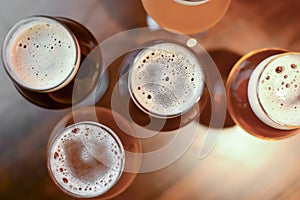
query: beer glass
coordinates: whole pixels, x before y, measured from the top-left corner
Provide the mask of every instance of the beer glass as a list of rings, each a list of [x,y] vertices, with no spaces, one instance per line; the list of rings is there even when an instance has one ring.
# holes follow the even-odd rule
[[[299,72],[300,68],[300,53],[296,52],[288,52],[287,50],[276,48],[267,48],[253,51],[243,56],[234,66],[228,78],[226,89],[227,93],[228,109],[234,121],[249,133],[257,137],[265,139],[282,139],[294,135],[300,131],[300,103],[299,99],[300,89],[300,76]]]
[[[52,109],[56,109],[65,108],[83,101],[91,94],[93,90],[97,89],[95,101],[99,100],[106,90],[108,83],[108,79],[107,72],[102,68],[101,59],[101,53],[96,47],[98,43],[96,39],[89,30],[82,25],[70,19],[60,17],[38,16],[32,16],[21,20],[9,31],[4,41],[2,49],[2,59],[5,69],[18,91],[29,101],[39,106]]]
[[[178,31],[185,34],[195,34],[203,32],[207,30],[217,24],[222,18],[225,14],[230,4],[231,0],[163,0],[165,1],[157,0],[142,0],[143,7],[148,15],[147,21],[150,28],[152,24],[156,24],[161,27],[173,30]]]
[[[177,129],[187,124],[199,116],[207,101],[208,97],[208,92],[205,83],[206,76],[203,63],[199,61],[195,53],[191,48],[178,42],[170,40],[157,40],[145,44],[139,49],[130,53],[125,57],[121,66],[119,85],[119,91],[121,100],[125,96],[129,96],[129,113],[131,118],[136,124],[154,130],[168,131]]]
[[[141,162],[140,156],[131,157],[127,154],[134,153],[139,155],[141,152],[141,145],[139,139],[133,137],[134,133],[129,124],[124,118],[110,110],[99,107],[85,107],[74,111],[60,120],[53,130],[49,138],[47,152],[47,164],[49,175],[56,185],[65,193],[77,198],[91,198],[100,200],[113,198],[127,189],[135,178]],[[128,131],[131,135],[127,135]]]

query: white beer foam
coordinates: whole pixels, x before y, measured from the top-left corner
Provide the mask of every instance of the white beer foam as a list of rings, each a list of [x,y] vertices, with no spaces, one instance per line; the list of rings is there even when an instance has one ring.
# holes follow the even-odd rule
[[[55,140],[52,144],[49,155],[49,166],[57,183],[67,191],[67,192],[79,197],[95,197],[103,194],[116,184],[123,170],[125,157],[122,144],[115,134],[108,128],[100,124],[93,122],[80,122],[65,129]]]
[[[204,74],[198,61],[194,54],[187,49],[179,45],[171,43],[160,43],[147,48],[141,51],[134,60],[133,66],[129,76],[130,91],[134,101],[142,110],[149,112],[156,116],[168,116],[177,115],[183,113],[197,103],[203,92],[204,88]]]
[[[208,2],[211,0],[174,0],[175,2],[183,5],[190,6],[197,6]]]
[[[35,90],[49,90],[57,87],[64,83],[64,85],[69,81],[77,70],[79,64],[80,54],[77,42],[71,33],[60,23],[53,19],[45,17],[33,17],[35,18],[26,19],[18,23],[11,31],[12,36],[5,51],[8,64],[11,67],[10,72],[18,82],[20,84],[28,88]]]
[[[263,122],[272,127],[279,129],[292,129],[300,126],[300,54],[296,53],[288,53],[286,54],[272,56],[260,63],[258,67],[257,66],[250,78],[248,88],[248,96],[251,107],[254,112]]]

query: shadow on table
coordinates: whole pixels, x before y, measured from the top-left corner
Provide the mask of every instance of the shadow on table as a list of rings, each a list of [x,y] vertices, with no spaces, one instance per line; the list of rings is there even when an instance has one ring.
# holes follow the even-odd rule
[[[141,0],[109,0],[107,1],[103,1],[103,5],[105,6],[107,10],[111,11],[115,10],[117,12],[109,12],[111,18],[117,23],[124,29],[126,30],[134,28],[142,27],[146,27],[147,26],[146,21],[146,14],[142,5]]]
[[[224,83],[224,87],[226,84],[227,78],[231,70],[231,69],[234,65],[241,57],[242,56],[237,53],[227,49],[215,49],[213,50],[208,50],[208,52],[211,57],[214,61],[220,72]],[[216,118],[212,123],[211,120],[211,115],[212,117],[211,109],[212,103],[218,108],[225,106],[226,108],[226,105],[220,105],[220,103],[214,99],[208,101],[202,113],[201,112],[200,122],[201,124],[214,128],[221,128],[219,127],[215,127],[222,123],[222,119],[218,119]],[[223,128],[235,126],[235,123],[234,123],[227,110],[224,124]]]

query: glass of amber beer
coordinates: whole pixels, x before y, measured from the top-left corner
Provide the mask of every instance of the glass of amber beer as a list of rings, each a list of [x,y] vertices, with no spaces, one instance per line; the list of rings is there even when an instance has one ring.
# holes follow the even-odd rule
[[[187,34],[195,34],[203,32],[207,30],[217,24],[222,18],[225,14],[230,4],[231,0],[163,0],[142,0],[143,7],[148,15],[148,19],[147,19],[149,26],[153,22],[161,27],[181,32]]]
[[[250,52],[241,58],[234,66],[229,76],[226,87],[228,104],[228,109],[234,121],[241,127],[251,134],[257,137],[267,139],[282,139],[294,135],[300,131],[300,53],[298,52],[289,52],[285,50],[276,48],[267,48]]]
[[[81,102],[89,96],[95,88],[98,88],[96,98],[100,99],[107,88],[108,82],[108,77],[101,64],[101,54],[99,50],[94,48],[99,44],[96,39],[89,30],[82,25],[70,19],[60,17],[38,16],[31,16],[20,21],[9,31],[4,41],[2,49],[2,60],[7,73],[20,93],[29,101],[39,106],[52,109],[57,109],[69,107],[74,104]]]
[[[208,94],[207,87],[205,83],[207,74],[206,73],[205,65],[194,51],[185,44],[177,41],[167,40],[155,40],[140,46],[142,47],[128,54],[124,59],[121,65],[120,78],[118,88],[121,95],[120,100],[125,96],[129,98],[129,111],[130,117],[137,125],[153,130],[168,131],[177,129],[186,125],[199,116],[207,102],[208,98]]]
[[[134,135],[132,130],[128,122],[124,118],[110,110],[98,107],[84,107],[71,113],[60,120],[50,135],[47,150],[47,165],[49,174],[53,181],[61,190],[67,194],[77,198],[110,199],[118,195],[127,189],[136,177],[140,164],[141,143],[139,139],[128,134]],[[132,153],[136,154],[136,157],[128,156]]]

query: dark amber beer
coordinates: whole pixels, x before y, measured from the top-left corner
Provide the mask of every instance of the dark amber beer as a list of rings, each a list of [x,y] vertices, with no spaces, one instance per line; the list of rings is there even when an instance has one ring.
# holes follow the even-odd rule
[[[261,138],[270,139],[282,139],[293,135],[299,132],[300,124],[300,100],[299,102],[300,91],[299,87],[300,81],[300,53],[294,52],[288,52],[282,49],[270,48],[268,49],[263,49],[251,52],[247,54],[238,61],[233,68],[229,76],[227,84],[227,89],[228,109],[235,122],[249,133]]]
[[[2,54],[2,58],[6,72],[10,77],[18,90],[26,99],[39,106],[55,109],[69,107],[73,104],[80,102],[90,94],[97,84],[106,84],[107,80],[102,80],[102,83],[97,83],[102,72],[100,51],[95,51],[92,56],[88,56],[98,43],[94,36],[82,25],[72,20],[60,17],[36,16],[23,19],[19,22],[9,31],[3,44]],[[101,78],[105,79],[105,75]]]

